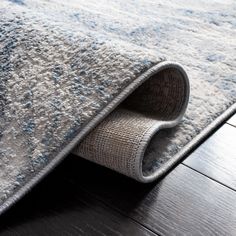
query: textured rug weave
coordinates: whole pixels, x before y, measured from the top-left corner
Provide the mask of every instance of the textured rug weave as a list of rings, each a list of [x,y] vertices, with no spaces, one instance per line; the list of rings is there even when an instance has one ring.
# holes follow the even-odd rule
[[[91,0],[1,0],[0,5],[0,213],[4,212],[62,160],[70,152],[119,172],[141,182],[150,182],[160,177],[201,141],[208,133],[236,110],[236,4],[234,0],[216,1],[163,1],[103,0],[99,1]]]

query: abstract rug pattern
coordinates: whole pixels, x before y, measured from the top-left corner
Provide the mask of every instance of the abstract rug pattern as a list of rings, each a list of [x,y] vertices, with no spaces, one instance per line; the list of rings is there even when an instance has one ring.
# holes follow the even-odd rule
[[[142,182],[150,182],[161,176],[188,151],[192,148],[213,128],[236,110],[236,4],[234,0],[221,1],[215,0],[210,2],[175,0],[164,1],[80,0],[1,0],[0,5],[0,214],[22,196],[71,151],[85,158],[108,167]]]

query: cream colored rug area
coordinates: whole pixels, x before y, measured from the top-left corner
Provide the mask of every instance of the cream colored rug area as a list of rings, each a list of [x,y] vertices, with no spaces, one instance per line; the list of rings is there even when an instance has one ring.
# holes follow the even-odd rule
[[[71,152],[75,153],[81,158],[85,158],[144,183],[154,181],[165,174],[219,125],[236,111],[236,2],[232,0],[219,1],[189,0],[171,0],[165,1],[151,0],[0,0],[0,214],[10,207],[59,164]]]

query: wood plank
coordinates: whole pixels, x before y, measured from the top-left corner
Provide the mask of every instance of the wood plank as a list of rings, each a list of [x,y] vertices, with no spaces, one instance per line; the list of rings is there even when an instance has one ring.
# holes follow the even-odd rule
[[[230,125],[226,124],[219,129],[209,138],[192,153],[188,158],[184,160],[184,164],[200,172],[235,190],[236,190],[236,128]]]
[[[12,236],[17,235],[41,235],[39,236],[48,235],[104,235],[145,235],[154,236],[156,235],[132,220],[109,208],[100,202],[94,199],[78,187],[71,184],[68,178],[64,178],[65,173],[69,173],[70,169],[62,166],[49,176],[30,193],[5,214],[0,219],[0,235],[4,236],[8,235]]]
[[[232,116],[227,122],[227,123],[232,125],[236,127],[236,114]]]
[[[141,184],[123,176],[113,172],[78,159],[73,165],[76,170],[70,173],[70,177],[75,186],[82,186],[87,191],[92,194],[98,199],[111,207],[128,216],[155,232],[161,235],[235,235],[236,229],[236,192],[183,165],[178,166],[167,176],[160,183],[148,184]],[[87,179],[81,179],[86,175]]]

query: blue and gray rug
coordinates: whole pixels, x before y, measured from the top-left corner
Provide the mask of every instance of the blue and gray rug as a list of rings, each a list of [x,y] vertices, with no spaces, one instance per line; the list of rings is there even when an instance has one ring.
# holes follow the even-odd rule
[[[71,151],[78,155],[124,174],[141,182],[150,182],[160,177],[196,145],[217,125],[236,111],[236,4],[235,0],[217,1],[172,0],[166,1],[124,0],[66,0],[1,0],[0,5],[0,214],[20,198],[63,159]]]

